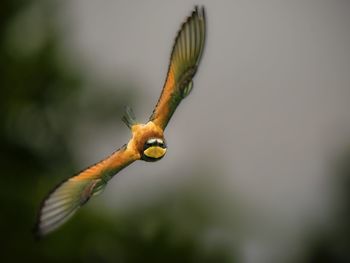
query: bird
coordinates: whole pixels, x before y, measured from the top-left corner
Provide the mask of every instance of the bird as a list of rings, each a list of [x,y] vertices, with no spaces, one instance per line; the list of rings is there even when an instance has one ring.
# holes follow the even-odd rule
[[[169,66],[161,94],[147,123],[140,123],[136,121],[135,115],[131,107],[126,107],[122,119],[131,131],[131,137],[127,144],[124,145],[109,156],[93,165],[70,177],[55,187],[42,202],[38,213],[34,231],[35,236],[39,238],[43,237],[52,232],[61,226],[76,213],[78,209],[89,201],[91,197],[95,196],[102,192],[108,182],[113,176],[132,163],[138,160],[142,160],[148,162],[154,162],[163,158],[167,151],[167,145],[164,136],[164,131],[175,110],[182,100],[188,96],[193,88],[193,78],[197,71],[204,50],[206,35],[206,17],[204,7],[195,6],[191,13],[182,24],[176,36],[171,53]]]

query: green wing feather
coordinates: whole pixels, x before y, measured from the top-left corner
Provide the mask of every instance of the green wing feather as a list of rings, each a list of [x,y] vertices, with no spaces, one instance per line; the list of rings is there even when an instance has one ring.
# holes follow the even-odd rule
[[[206,30],[206,21],[204,8],[199,9],[196,6],[192,13],[182,25],[181,28],[176,37],[171,56],[169,68],[167,76],[161,95],[150,119],[152,121],[164,129],[181,100],[189,94],[193,85],[192,80],[197,70],[203,51],[205,42]]]
[[[115,174],[128,165],[139,158],[139,155],[130,150],[125,146],[124,146],[107,158],[59,184],[44,200],[39,211],[38,217],[35,229],[35,233],[37,237],[41,237],[53,231],[59,227],[75,214],[75,212],[93,196],[99,194],[103,189],[107,183]]]

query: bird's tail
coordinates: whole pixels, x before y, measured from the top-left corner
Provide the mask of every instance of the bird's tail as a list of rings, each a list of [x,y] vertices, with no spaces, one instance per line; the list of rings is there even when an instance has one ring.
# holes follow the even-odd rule
[[[125,110],[124,114],[122,118],[122,121],[131,129],[132,126],[136,124],[136,118],[134,113],[131,107],[129,106],[125,106]]]

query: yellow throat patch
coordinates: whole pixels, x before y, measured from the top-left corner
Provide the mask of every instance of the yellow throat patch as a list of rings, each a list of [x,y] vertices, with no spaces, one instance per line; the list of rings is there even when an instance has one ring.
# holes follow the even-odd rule
[[[144,154],[148,157],[157,159],[163,157],[166,152],[166,150],[168,149],[157,146],[152,146],[148,148],[144,151]]]

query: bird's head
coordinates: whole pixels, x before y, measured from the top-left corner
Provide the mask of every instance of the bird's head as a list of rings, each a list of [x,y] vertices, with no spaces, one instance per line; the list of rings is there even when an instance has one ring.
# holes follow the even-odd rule
[[[164,139],[160,138],[155,138],[153,137],[146,140],[143,146],[142,154],[141,158],[145,161],[152,162],[159,160],[164,156],[167,150],[167,147],[165,142]]]

